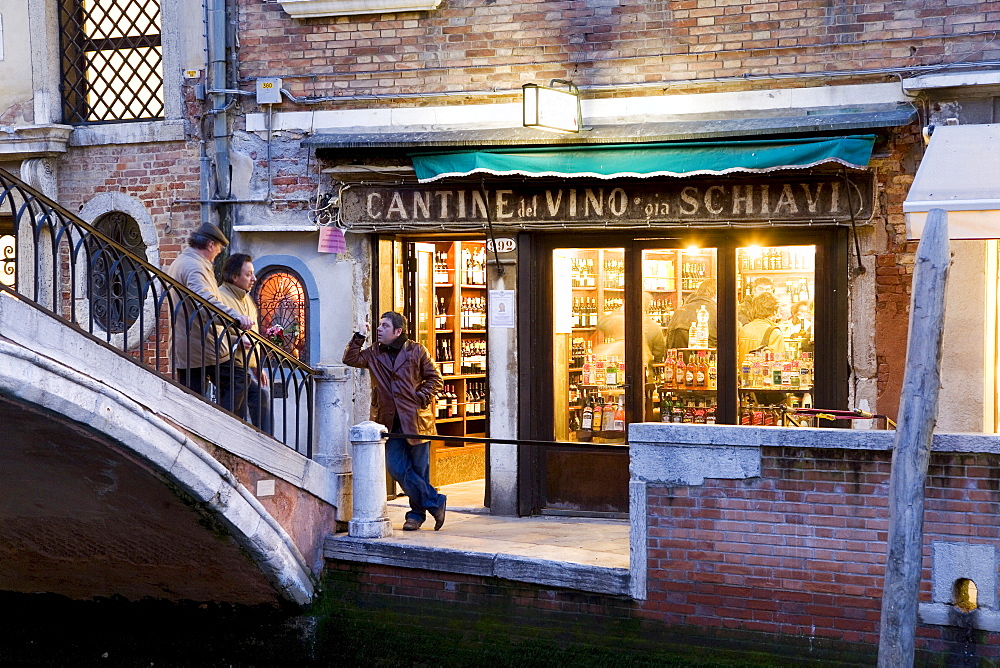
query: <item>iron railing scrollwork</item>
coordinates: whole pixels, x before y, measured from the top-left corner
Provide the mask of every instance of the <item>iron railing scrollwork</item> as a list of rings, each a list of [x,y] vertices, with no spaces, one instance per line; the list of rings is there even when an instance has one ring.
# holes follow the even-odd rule
[[[282,393],[257,392],[262,398],[252,411],[231,400],[227,408],[304,455],[312,457],[314,389],[314,369],[255,332],[242,330],[232,317],[117,241],[47,198],[8,173],[0,169],[0,214],[12,217],[14,256],[10,283],[0,282],[0,289],[11,290],[56,317],[83,330],[152,371],[175,380],[183,374],[189,388],[193,379],[199,381],[207,399],[221,405],[233,380],[266,387],[281,386]]]

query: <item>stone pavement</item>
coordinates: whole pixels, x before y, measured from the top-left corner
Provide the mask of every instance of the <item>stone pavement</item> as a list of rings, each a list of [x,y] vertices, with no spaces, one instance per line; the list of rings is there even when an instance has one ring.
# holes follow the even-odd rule
[[[356,539],[340,533],[327,538],[325,552],[328,558],[502,577],[508,579],[603,593],[628,594],[629,542],[629,522],[625,520],[545,516],[521,518],[490,516],[482,504],[484,480],[443,486],[440,491],[448,496],[448,511],[445,526],[435,533],[431,517],[420,531],[403,532],[401,528],[408,505],[407,499],[402,497],[389,502],[388,514],[393,526],[393,536],[381,539]]]

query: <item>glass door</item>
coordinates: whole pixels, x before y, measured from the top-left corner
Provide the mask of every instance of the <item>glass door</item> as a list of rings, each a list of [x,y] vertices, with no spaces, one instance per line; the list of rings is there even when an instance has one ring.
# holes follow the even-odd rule
[[[480,239],[433,239],[407,243],[406,274],[407,285],[405,314],[410,320],[410,337],[425,346],[437,365],[444,385],[435,399],[434,409],[436,430],[439,435],[455,437],[485,437],[488,432],[486,265],[485,241]],[[482,479],[486,474],[486,446],[482,442],[438,441],[431,439],[431,482],[437,486]]]
[[[601,443],[623,444],[626,438],[625,405],[625,289],[624,248],[561,248],[553,251],[553,369],[554,434],[556,440]]]
[[[718,407],[718,356],[717,253],[714,248],[689,248],[685,249],[659,249],[642,251],[643,337],[643,413],[646,421],[715,424]]]
[[[429,350],[435,350],[434,330],[435,300],[432,280],[434,261],[434,245],[425,243],[413,243],[413,254],[412,299],[410,303],[410,313],[405,314],[410,322],[410,329],[409,336]]]
[[[813,417],[797,413],[799,408],[813,408],[814,385],[816,266],[816,247],[812,245],[763,247],[753,246],[737,248],[736,275],[738,305],[737,370],[739,406],[739,424],[792,426],[814,424]]]

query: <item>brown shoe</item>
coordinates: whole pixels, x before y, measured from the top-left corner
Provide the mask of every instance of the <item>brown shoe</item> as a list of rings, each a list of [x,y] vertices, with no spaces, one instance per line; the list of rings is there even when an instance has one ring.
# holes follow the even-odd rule
[[[414,531],[419,530],[421,526],[421,522],[414,519],[406,519],[402,527],[402,531]]]
[[[437,531],[442,527],[445,521],[446,509],[446,503],[447,497],[441,494],[442,501],[441,505],[436,509],[428,511],[435,521],[434,530]]]

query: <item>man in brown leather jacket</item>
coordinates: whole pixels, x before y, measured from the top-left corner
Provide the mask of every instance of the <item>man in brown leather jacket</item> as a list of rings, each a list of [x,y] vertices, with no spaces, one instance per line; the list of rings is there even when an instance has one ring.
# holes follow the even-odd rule
[[[372,397],[371,420],[390,427],[390,432],[430,436],[437,435],[432,407],[435,395],[443,388],[441,375],[425,347],[405,337],[406,319],[401,314],[391,311],[383,314],[376,331],[377,344],[362,349],[367,337],[367,325],[352,337],[344,353],[343,363],[349,366],[369,369],[372,381]],[[445,521],[446,496],[439,493],[429,482],[429,440],[391,438],[386,441],[386,460],[390,475],[398,482],[409,499],[410,509],[402,528],[406,531],[418,530],[429,512],[435,521],[435,530],[439,530]]]

